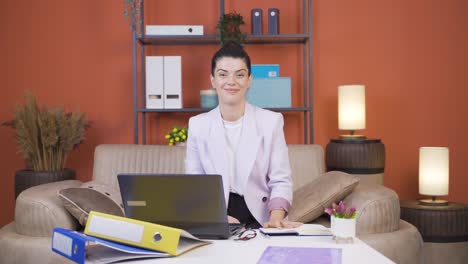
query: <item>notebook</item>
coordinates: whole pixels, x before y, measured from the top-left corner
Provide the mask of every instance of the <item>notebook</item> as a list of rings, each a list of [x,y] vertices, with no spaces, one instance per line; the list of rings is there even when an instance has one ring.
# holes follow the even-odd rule
[[[228,225],[227,214],[221,175],[168,174],[118,174],[118,180],[126,217],[182,229],[202,239],[226,239],[242,230],[242,225]]]
[[[300,226],[295,228],[259,228],[260,232],[263,234],[271,236],[332,236],[331,230],[322,225],[316,224],[304,224]]]

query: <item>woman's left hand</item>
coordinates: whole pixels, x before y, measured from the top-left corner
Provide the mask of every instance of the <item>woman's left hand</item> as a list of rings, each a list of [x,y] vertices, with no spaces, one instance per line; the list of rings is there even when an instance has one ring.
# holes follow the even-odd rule
[[[304,223],[289,221],[284,219],[280,220],[271,220],[265,223],[264,223],[263,227],[266,228],[295,228],[300,226]]]
[[[284,219],[286,212],[283,210],[272,210],[270,213],[270,217],[269,221],[263,224],[264,229],[265,228],[294,228],[299,227],[303,223],[290,221]]]

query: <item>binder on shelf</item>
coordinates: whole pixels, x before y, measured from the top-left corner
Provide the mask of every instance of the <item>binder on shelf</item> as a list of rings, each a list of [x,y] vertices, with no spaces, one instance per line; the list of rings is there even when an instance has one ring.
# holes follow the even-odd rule
[[[277,8],[269,8],[268,11],[268,33],[272,35],[280,34],[279,33],[279,9]]]
[[[163,74],[164,70],[163,57],[161,56],[146,56],[146,70],[145,74],[146,78],[146,108],[151,109],[160,109],[164,108],[164,78]]]
[[[184,230],[133,219],[92,211],[91,211],[88,217],[84,233],[92,236],[125,244],[163,252],[176,256],[194,248],[211,243],[210,242],[201,240]]]
[[[164,56],[164,108],[169,109],[178,109],[182,108],[182,76],[181,69],[182,71],[181,60],[181,56]]]
[[[200,35],[204,35],[203,31],[204,31],[203,25],[146,25],[145,29],[146,31],[146,35]]]
[[[52,238],[52,251],[68,259],[80,264],[88,263],[114,263],[112,262],[134,259],[149,258],[170,257],[171,255],[167,253],[130,246],[86,235],[80,232],[70,230],[61,228],[54,228]]]
[[[252,35],[261,35],[262,33],[262,13],[262,9],[258,8],[255,8],[251,10],[251,19]]]

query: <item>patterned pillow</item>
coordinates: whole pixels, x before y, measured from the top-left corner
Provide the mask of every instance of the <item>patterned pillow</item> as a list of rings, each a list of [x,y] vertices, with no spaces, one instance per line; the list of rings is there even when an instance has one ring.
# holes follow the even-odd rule
[[[313,221],[324,213],[324,209],[331,206],[333,202],[338,202],[346,197],[359,184],[359,177],[339,171],[331,171],[322,175],[318,178],[296,190],[293,195],[293,202],[288,214],[288,219],[292,221],[297,221],[307,223]]]
[[[89,212],[92,211],[96,211],[119,216],[124,216],[123,206],[119,190],[116,190],[105,185],[93,182],[83,183],[80,188],[69,188],[60,190],[58,193],[59,198],[63,201],[64,206],[78,221],[83,226],[85,226]]]

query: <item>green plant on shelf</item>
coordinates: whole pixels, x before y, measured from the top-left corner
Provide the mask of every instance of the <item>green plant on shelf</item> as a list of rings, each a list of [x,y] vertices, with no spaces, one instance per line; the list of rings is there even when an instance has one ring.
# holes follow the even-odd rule
[[[222,15],[216,27],[219,32],[218,40],[219,39],[221,46],[223,46],[229,42],[235,42],[243,45],[247,34],[241,31],[240,27],[245,24],[245,23],[241,14],[234,12],[231,13],[229,13]]]
[[[186,141],[188,136],[188,129],[187,127],[181,128],[174,126],[171,130],[171,131],[166,134],[165,137],[169,146],[176,145],[182,143]]]
[[[143,35],[141,12],[142,0],[124,0],[124,10],[123,14],[129,21],[130,26],[131,30],[135,32],[138,37],[140,37]]]

